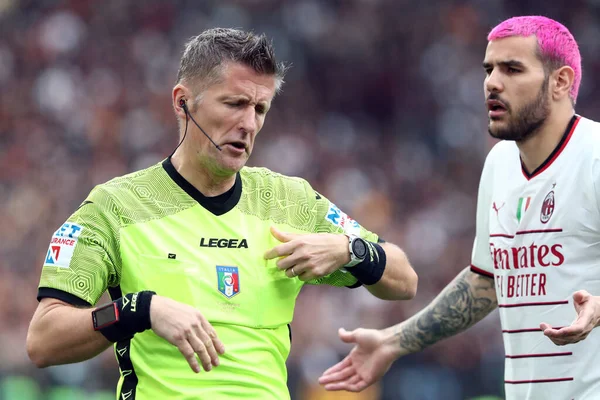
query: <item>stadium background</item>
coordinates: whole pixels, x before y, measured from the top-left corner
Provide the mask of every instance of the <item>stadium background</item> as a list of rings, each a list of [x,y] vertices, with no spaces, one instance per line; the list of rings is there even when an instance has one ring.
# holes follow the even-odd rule
[[[294,64],[256,145],[251,163],[305,178],[363,225],[405,248],[420,278],[417,298],[407,302],[380,302],[364,291],[307,286],[301,294],[293,326],[294,339],[289,362],[289,384],[294,400],[331,399],[458,400],[487,395],[502,396],[503,351],[497,313],[466,333],[395,363],[381,384],[360,395],[322,394],[314,384],[322,371],[350,349],[337,340],[337,327],[382,327],[403,320],[422,308],[469,262],[473,236],[477,184],[482,162],[492,142],[488,139],[482,92],[482,62],[488,29],[503,19],[516,14],[545,14],[567,24],[579,42],[585,65],[577,112],[599,119],[598,74],[600,70],[600,0],[514,1],[492,0],[450,1],[371,0],[105,1],[80,0],[62,1],[0,0],[0,400],[112,399],[117,376],[116,362],[110,350],[89,362],[38,370],[30,364],[25,351],[26,330],[37,303],[35,298],[41,265],[52,233],[80,203],[95,184],[157,162],[170,153],[176,143],[176,126],[169,99],[184,41],[204,29],[217,26],[251,29],[273,36],[278,58]]]

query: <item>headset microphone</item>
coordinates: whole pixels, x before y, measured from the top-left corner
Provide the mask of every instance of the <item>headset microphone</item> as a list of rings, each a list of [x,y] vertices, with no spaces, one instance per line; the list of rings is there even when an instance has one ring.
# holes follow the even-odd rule
[[[188,110],[187,105],[184,99],[180,99],[179,105],[183,108],[187,118],[188,115],[189,117],[200,130],[210,141],[219,151],[222,151],[222,148],[214,142],[212,138],[203,130],[195,120],[191,114]],[[184,134],[181,141],[177,147],[176,148],[180,146],[183,141],[185,137],[186,136],[188,123],[186,117],[186,124]]]

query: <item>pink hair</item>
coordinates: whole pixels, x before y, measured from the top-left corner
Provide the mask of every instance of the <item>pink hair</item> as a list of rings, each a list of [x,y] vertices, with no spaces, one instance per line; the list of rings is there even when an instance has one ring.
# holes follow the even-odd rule
[[[527,37],[532,35],[536,36],[541,52],[542,60],[556,61],[562,66],[567,65],[573,69],[574,73],[574,81],[570,91],[570,96],[574,102],[576,101],[581,80],[581,57],[577,43],[572,35],[566,27],[560,23],[547,17],[539,16],[521,16],[508,19],[502,22],[492,29],[488,36],[488,41],[514,36],[522,36]]]

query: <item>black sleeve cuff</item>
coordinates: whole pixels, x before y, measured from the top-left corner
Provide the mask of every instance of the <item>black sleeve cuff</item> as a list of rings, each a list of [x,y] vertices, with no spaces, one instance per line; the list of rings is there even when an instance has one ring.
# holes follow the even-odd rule
[[[39,301],[43,298],[54,298],[65,302],[74,306],[83,307],[91,307],[92,305],[86,301],[70,293],[57,289],[45,287],[40,287],[38,290],[37,300]]]
[[[378,244],[385,243],[386,243],[386,241],[380,237],[379,237],[377,242]]]
[[[362,286],[362,283],[359,281],[356,282],[356,283],[350,286],[345,286],[350,289],[354,289]]]

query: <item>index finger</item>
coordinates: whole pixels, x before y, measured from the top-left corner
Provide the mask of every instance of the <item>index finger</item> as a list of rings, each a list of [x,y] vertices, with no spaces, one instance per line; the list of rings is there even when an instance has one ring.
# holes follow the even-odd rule
[[[370,385],[357,375],[355,375],[350,378],[346,380],[341,382],[331,383],[324,386],[325,390],[330,391],[338,391],[343,390],[351,392],[360,392]]]
[[[264,257],[267,261],[278,257],[286,256],[292,254],[296,246],[294,242],[290,241],[285,243],[280,244],[270,249],[265,253]]]
[[[351,364],[350,359],[351,358],[346,357],[346,358],[333,366],[329,368],[325,371],[323,372],[322,377],[339,371],[343,369]]]
[[[319,384],[328,384],[348,380],[356,374],[355,369],[350,366],[338,372],[329,373],[325,376],[320,377],[318,380]]]

